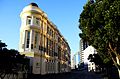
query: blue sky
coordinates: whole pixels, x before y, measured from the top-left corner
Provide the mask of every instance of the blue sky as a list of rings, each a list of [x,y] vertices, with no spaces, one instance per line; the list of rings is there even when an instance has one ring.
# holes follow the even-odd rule
[[[41,8],[46,14],[47,12],[48,17],[58,28],[61,33],[65,38],[68,42],[70,46],[71,50],[71,52],[77,52],[79,49],[79,39],[80,41],[79,34],[80,31],[78,27],[79,25],[78,19],[79,21],[79,16],[83,9],[83,7],[87,1],[88,0],[0,0],[0,40],[1,40],[7,44],[9,49],[16,49],[18,50],[19,39],[19,35],[21,23],[20,17],[19,15],[23,8],[32,2],[34,2],[38,4],[39,8]]]

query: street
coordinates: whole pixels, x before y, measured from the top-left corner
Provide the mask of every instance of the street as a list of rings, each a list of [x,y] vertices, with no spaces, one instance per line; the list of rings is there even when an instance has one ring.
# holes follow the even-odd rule
[[[66,73],[62,74],[64,73],[60,74],[53,74],[49,75],[51,74],[48,75],[38,76],[39,75],[30,77],[27,79],[103,79],[100,74],[97,74],[93,72],[79,71],[73,71],[69,73]]]
[[[75,72],[71,72],[71,79],[101,79],[103,78],[99,75],[101,74],[97,74],[93,72],[80,71],[73,71]]]

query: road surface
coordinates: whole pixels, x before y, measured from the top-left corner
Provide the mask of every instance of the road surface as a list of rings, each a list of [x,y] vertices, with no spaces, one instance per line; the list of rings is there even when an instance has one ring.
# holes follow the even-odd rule
[[[100,74],[97,74],[93,72],[79,71],[73,71],[69,73],[55,74],[50,74],[52,75],[48,74],[50,75],[38,76],[40,75],[32,76],[30,78],[30,75],[28,79],[103,79]]]

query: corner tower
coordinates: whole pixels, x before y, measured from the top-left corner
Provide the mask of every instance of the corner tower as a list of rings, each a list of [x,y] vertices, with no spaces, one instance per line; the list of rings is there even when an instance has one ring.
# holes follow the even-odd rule
[[[23,9],[20,15],[21,21],[20,36],[19,50],[21,54],[26,54],[24,55],[30,58],[30,73],[39,74],[45,74],[45,65],[44,61],[45,63],[44,53],[43,51],[39,51],[39,49],[45,48],[47,46],[42,42],[46,42],[46,40],[44,40],[43,35],[41,35],[43,31],[43,28],[45,33],[46,31],[46,27],[47,21],[46,17],[47,17],[45,13],[40,9],[36,3],[32,3],[30,4]]]

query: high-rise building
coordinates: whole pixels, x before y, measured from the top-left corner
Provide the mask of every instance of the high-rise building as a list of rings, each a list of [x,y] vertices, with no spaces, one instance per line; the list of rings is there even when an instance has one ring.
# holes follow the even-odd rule
[[[83,51],[89,46],[88,43],[89,42],[87,42],[81,38],[80,43],[80,64],[84,62],[84,52]]]
[[[75,57],[76,55],[76,68],[77,66],[77,69],[80,64],[80,52],[78,52],[80,51],[76,52]]]
[[[91,46],[89,46],[88,42],[84,41],[86,40],[81,39],[80,42],[80,64],[83,65],[84,65],[83,68],[88,71],[92,71],[90,70],[95,71],[96,70],[96,66],[94,62],[90,62],[88,59],[88,56],[91,54],[96,54],[97,53],[95,48]]]
[[[78,52],[74,53],[71,57],[72,57],[71,64],[72,69],[78,68],[78,67],[80,64],[80,52]]]
[[[71,50],[66,39],[65,39],[57,28],[55,24],[54,24],[48,19],[47,14],[40,9],[36,3],[31,3],[23,9],[20,15],[21,21],[20,35],[19,50],[20,53],[23,54],[29,58],[30,58],[30,71],[29,73],[37,74],[41,74],[56,73],[69,72],[71,70],[70,61],[70,56]]]
[[[71,57],[72,61],[71,59],[71,69],[75,69],[76,65],[76,55],[74,53]]]

